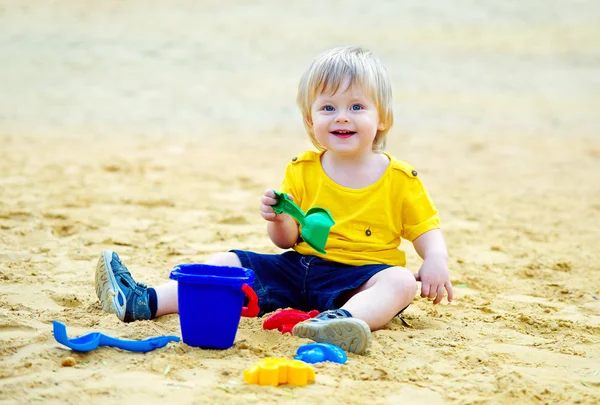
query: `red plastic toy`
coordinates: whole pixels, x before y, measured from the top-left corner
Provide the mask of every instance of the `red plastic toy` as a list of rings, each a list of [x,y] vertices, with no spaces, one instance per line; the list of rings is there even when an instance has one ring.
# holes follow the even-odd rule
[[[308,319],[316,317],[320,312],[312,309],[310,312],[305,312],[293,309],[284,309],[273,314],[266,318],[263,324],[263,329],[268,330],[277,329],[282,333],[291,333],[294,326],[298,323]]]
[[[243,284],[241,288],[244,293],[245,293],[249,300],[248,302],[248,306],[242,308],[241,316],[248,317],[256,317],[260,311],[258,304],[258,297],[254,290],[247,284]]]

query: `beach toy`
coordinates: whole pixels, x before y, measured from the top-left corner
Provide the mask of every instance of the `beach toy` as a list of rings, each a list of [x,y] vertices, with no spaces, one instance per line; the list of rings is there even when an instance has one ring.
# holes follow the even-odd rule
[[[282,334],[287,333],[291,333],[294,326],[298,323],[308,319],[316,317],[320,311],[312,310],[309,312],[305,312],[293,309],[285,309],[276,312],[265,319],[263,323],[263,329],[268,330],[278,329]]]
[[[254,281],[255,276],[252,270],[239,267],[218,266],[202,264],[181,264],[174,267],[170,274],[170,279],[178,281],[178,305],[181,329],[183,342],[190,346],[217,349],[227,349],[233,345],[241,316],[250,317],[256,317],[259,311],[257,295],[250,286]],[[247,307],[242,307],[246,296],[249,301]]]
[[[287,197],[287,194],[278,192],[273,190],[278,201],[278,203],[272,206],[274,210],[277,214],[285,213],[291,216],[297,220],[301,227],[301,237],[307,244],[318,252],[325,254],[327,252],[324,250],[330,231],[330,229],[335,223],[332,216],[326,209],[319,207],[310,208],[305,214],[298,206]]]
[[[249,384],[257,384],[263,386],[269,385],[274,386],[285,384],[300,386],[304,386],[309,382],[315,381],[315,372],[313,368],[304,362],[296,360],[291,360],[279,358],[265,358],[260,360],[257,364],[249,368],[244,371],[244,381]]]
[[[63,323],[53,320],[53,333],[56,341],[78,352],[88,352],[93,350],[100,346],[105,346],[114,347],[135,352],[146,352],[166,346],[171,341],[180,342],[179,336],[159,336],[150,338],[143,340],[131,340],[112,337],[99,332],[94,332],[75,338],[69,339],[67,334],[66,327]]]
[[[326,343],[314,343],[310,344],[301,345],[297,350],[297,356],[293,359],[313,364],[315,363],[327,361],[343,364],[345,364],[347,360],[347,356],[343,349],[332,344]]]

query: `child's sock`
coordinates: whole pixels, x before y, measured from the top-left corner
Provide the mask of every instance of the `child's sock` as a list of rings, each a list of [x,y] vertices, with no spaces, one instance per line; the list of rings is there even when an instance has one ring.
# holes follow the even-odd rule
[[[154,288],[148,288],[147,291],[149,300],[148,301],[151,314],[151,319],[154,319],[156,315],[157,309],[157,296],[156,292]]]

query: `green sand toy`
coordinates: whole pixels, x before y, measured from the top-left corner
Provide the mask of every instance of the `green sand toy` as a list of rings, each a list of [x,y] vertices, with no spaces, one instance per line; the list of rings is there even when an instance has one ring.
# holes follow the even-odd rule
[[[310,208],[306,214],[293,202],[289,199],[285,193],[281,193],[273,190],[278,201],[278,203],[272,206],[274,210],[277,214],[285,213],[291,216],[297,220],[301,227],[301,236],[308,245],[320,253],[326,254],[324,249],[330,232],[330,229],[335,223],[329,211],[323,208],[317,207]]]

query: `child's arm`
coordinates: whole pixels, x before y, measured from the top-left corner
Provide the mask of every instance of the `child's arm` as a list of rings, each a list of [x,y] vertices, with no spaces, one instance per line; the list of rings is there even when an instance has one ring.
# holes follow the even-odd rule
[[[414,277],[422,283],[421,290],[421,297],[425,298],[434,299],[434,304],[438,304],[443,298],[445,294],[444,289],[448,294],[448,301],[451,302],[453,298],[453,290],[449,275],[448,264],[447,265],[448,257],[445,241],[440,229],[433,229],[421,235],[413,241],[415,249],[421,258],[424,260],[418,273]]]
[[[267,226],[267,233],[274,244],[280,248],[287,249],[295,245],[299,237],[299,231],[297,222],[290,216],[286,214],[276,214],[271,206],[278,202],[272,189],[267,189],[261,199],[260,209],[262,217],[268,221]],[[288,194],[288,195],[292,201],[294,197]]]

